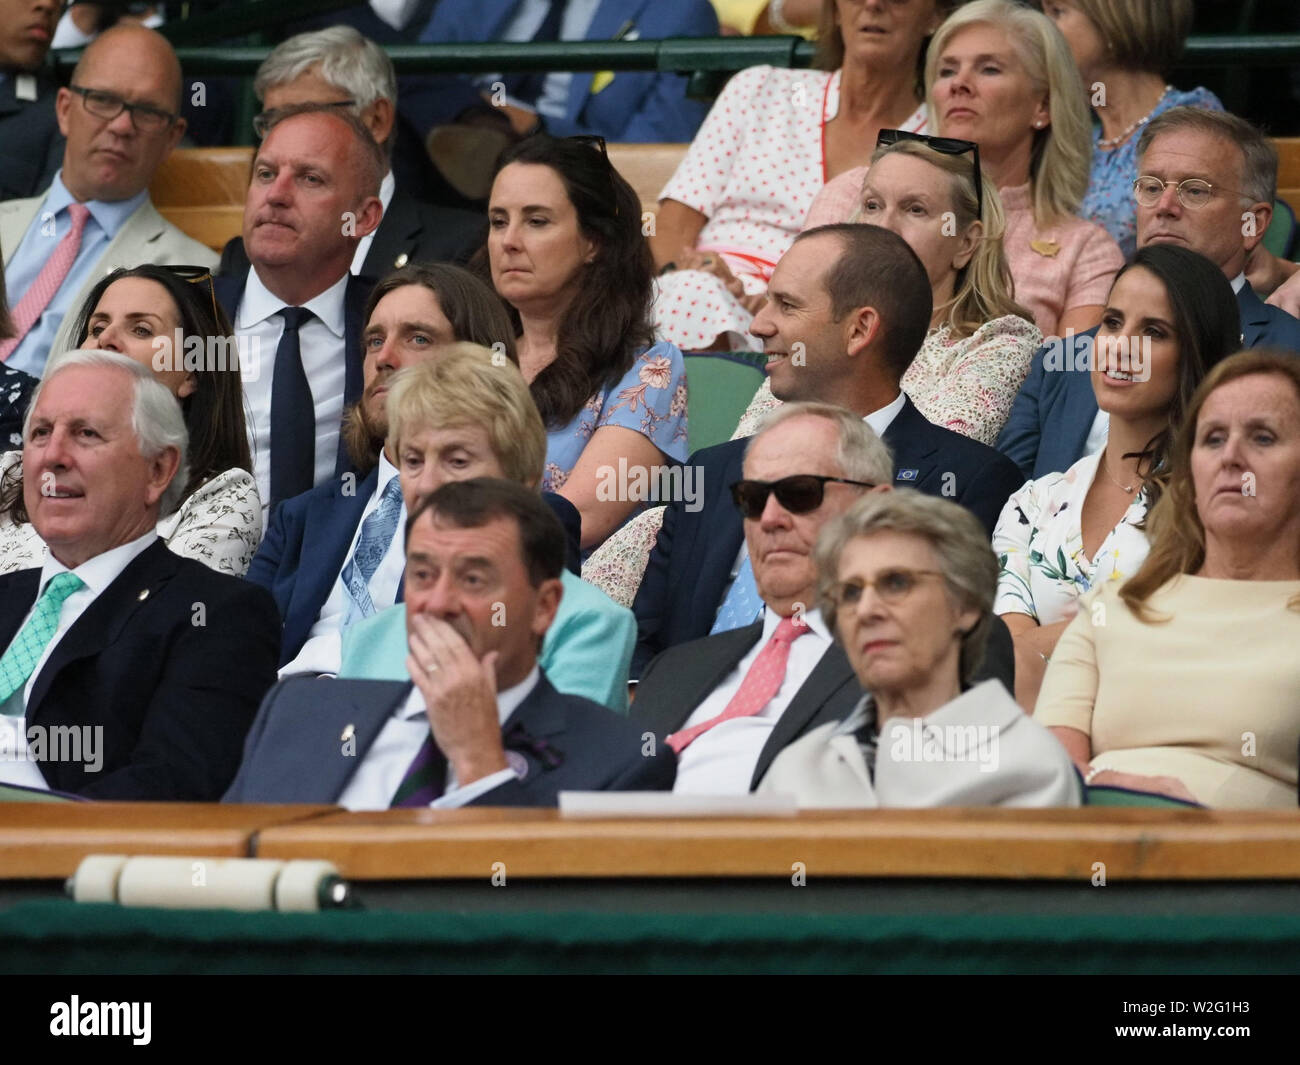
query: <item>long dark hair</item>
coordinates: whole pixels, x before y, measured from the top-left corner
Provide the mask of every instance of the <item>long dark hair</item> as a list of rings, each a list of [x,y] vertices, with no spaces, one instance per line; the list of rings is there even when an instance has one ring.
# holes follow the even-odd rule
[[[579,295],[565,312],[558,330],[556,359],[532,381],[531,391],[545,424],[551,429],[567,424],[600,388],[616,383],[630,368],[636,355],[654,342],[651,315],[653,260],[642,230],[640,199],[632,188],[609,162],[602,145],[583,138],[558,138],[539,133],[505,151],[497,165],[497,173],[513,162],[549,166],[560,178],[575,209],[581,232],[598,247],[593,261],[583,267]],[[475,267],[490,272],[485,250],[476,257]],[[518,312],[509,308],[516,331],[521,327]]]
[[[1123,456],[1145,458],[1148,467],[1143,481],[1148,495],[1148,514],[1163,492],[1170,473],[1169,453],[1174,439],[1187,416],[1192,397],[1208,372],[1220,361],[1240,347],[1240,309],[1233,289],[1220,268],[1199,253],[1170,244],[1155,244],[1139,249],[1133,259],[1117,274],[1111,290],[1128,271],[1140,266],[1155,275],[1164,286],[1178,338],[1177,388],[1169,406],[1167,425],[1148,443],[1144,451]]]
[[[131,268],[119,268],[106,275],[94,286],[81,308],[72,334],[80,346],[86,339],[89,321],[105,292],[115,282],[124,278],[142,278],[162,285],[178,308],[182,337],[226,338],[224,367],[207,355],[214,349],[205,344],[202,367],[194,371],[196,391],[180,401],[189,435],[190,479],[181,497],[186,498],[212,478],[232,468],[253,472],[244,416],[242,375],[229,319],[214,299],[210,273],[206,279],[189,282],[181,274],[161,265],[146,264]],[[175,351],[172,356],[180,361],[183,351]]]

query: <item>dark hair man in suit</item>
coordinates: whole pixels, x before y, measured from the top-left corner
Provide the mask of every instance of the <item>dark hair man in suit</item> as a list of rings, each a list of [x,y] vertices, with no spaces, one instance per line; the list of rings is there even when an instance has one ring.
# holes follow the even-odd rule
[[[217,278],[216,292],[234,326],[234,332],[257,356],[243,364],[251,446],[262,505],[273,506],[351,468],[339,432],[344,408],[361,397],[362,381],[361,313],[371,284],[349,273],[359,241],[377,228],[383,211],[378,193],[386,164],[368,129],[350,111],[305,103],[278,112],[254,160],[243,220],[243,244],[253,265],[243,274]]]
[[[384,216],[374,233],[362,239],[351,263],[352,272],[378,279],[394,269],[419,261],[466,262],[485,241],[486,221],[483,214],[421,202],[432,171],[424,147],[399,119],[397,108],[397,82],[393,64],[383,49],[349,25],[335,25],[290,37],[277,45],[262,63],[254,79],[254,90],[265,110],[254,122],[259,130],[266,127],[280,109],[308,102],[349,110],[365,124],[383,152],[387,164],[379,192]],[[234,238],[222,252],[221,273],[242,273],[249,265],[241,238]]]
[[[931,316],[931,294],[923,266],[902,238],[877,226],[833,225],[803,232],[776,266],[763,306],[750,329],[764,341],[772,392],[779,400],[836,403],[856,413],[888,446],[894,457],[893,482],[952,499],[976,513],[990,533],[1005,501],[1024,481],[1013,464],[989,447],[927,421],[902,391],[899,382],[924,338]],[[631,672],[635,679],[654,655],[681,642],[754,621],[760,607],[745,554],[742,525],[728,494],[730,485],[742,477],[743,438],[702,450],[688,460],[702,468],[704,503],[692,512],[681,502],[670,503],[634,604],[640,634]]]
[[[251,731],[242,767],[225,800],[245,802],[335,802],[354,810],[400,806],[553,805],[561,789],[661,789],[671,787],[676,763],[667,748],[645,749],[640,730],[596,702],[556,692],[537,665],[537,652],[561,602],[565,536],[558,521],[536,491],[503,479],[479,478],[444,484],[416,507],[407,524],[407,667],[413,683],[290,677],[269,694]]]
[[[173,554],[155,532],[157,520],[175,509],[186,481],[187,435],[179,404],[146,367],[118,353],[75,351],[52,357],[34,397],[24,430],[23,483],[25,509],[48,548],[44,565],[0,577],[0,726],[5,729],[0,781],[106,799],[215,801],[234,777],[245,735],[264,691],[274,682],[279,629],[274,603],[264,590]]]

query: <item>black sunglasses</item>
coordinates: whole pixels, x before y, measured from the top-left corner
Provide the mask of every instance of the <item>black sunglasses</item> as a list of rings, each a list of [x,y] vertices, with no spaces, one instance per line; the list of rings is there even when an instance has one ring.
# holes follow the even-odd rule
[[[835,477],[816,475],[794,475],[772,482],[741,480],[730,485],[733,500],[746,519],[757,520],[765,509],[769,495],[774,493],[779,504],[791,514],[804,514],[817,509],[823,502],[826,484],[832,482],[852,485],[867,488],[875,488],[876,484]]]
[[[977,215],[982,218],[983,197],[982,192],[982,178],[978,144],[964,139],[937,137],[896,129],[882,129],[878,136],[877,147],[888,147],[903,141],[914,141],[924,144],[941,154],[960,155],[969,152],[973,154],[973,179],[977,201]]]
[[[221,318],[215,297],[215,289],[212,272],[207,267],[194,265],[175,265],[161,264],[163,269],[168,271],[178,278],[192,284],[201,284],[206,281],[208,286],[214,314],[214,320],[219,322]]]

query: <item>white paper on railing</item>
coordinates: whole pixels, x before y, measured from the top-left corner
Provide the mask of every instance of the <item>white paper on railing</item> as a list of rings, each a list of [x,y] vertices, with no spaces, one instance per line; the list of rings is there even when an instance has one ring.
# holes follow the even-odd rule
[[[563,817],[584,818],[676,818],[793,816],[799,810],[794,796],[781,794],[709,795],[652,791],[630,792],[561,791],[559,795],[559,809]]]

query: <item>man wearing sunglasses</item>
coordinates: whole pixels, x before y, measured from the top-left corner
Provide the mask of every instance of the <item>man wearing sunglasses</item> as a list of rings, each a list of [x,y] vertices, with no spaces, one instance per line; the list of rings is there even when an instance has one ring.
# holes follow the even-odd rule
[[[776,410],[748,443],[741,476],[729,493],[743,524],[744,543],[762,608],[757,620],[670,648],[651,662],[642,676],[632,708],[633,721],[678,753],[675,791],[709,794],[742,794],[756,788],[779,751],[813,729],[845,717],[861,698],[861,688],[842,648],[835,643],[817,606],[813,549],[824,526],[869,492],[890,491],[894,470],[885,445],[857,412],[821,403],[792,403]],[[1003,625],[985,662],[999,663],[993,675],[1007,683],[1012,672],[1010,642]]]
[[[850,409],[880,436],[893,453],[895,470],[888,482],[948,498],[974,512],[990,533],[1008,496],[1024,482],[1014,464],[987,446],[927,421],[900,389],[900,380],[926,335],[932,311],[931,288],[920,260],[900,236],[877,226],[837,225],[805,231],[777,265],[763,306],[750,329],[763,339],[772,393],[779,400],[835,403]],[[743,534],[726,486],[739,479],[745,440],[734,440],[699,452],[688,461],[702,469],[704,506],[693,514],[680,503],[669,504],[634,604],[639,634],[631,675],[637,678],[654,655],[678,643],[752,621],[758,611],[752,576],[742,554]],[[794,466],[788,473],[809,472]]]
[[[1271,142],[1249,123],[1230,113],[1179,107],[1158,116],[1144,129],[1138,144],[1138,177],[1134,184],[1138,247],[1167,242],[1194,250],[1220,266],[1236,292],[1241,315],[1242,347],[1272,346],[1300,353],[1300,321],[1278,308],[1264,304],[1251,287],[1245,274],[1248,257],[1261,243],[1270,221],[1276,190],[1278,158]],[[1085,455],[1101,450],[1107,439],[1109,416],[1099,410],[1088,369],[1096,328],[1074,337],[1052,338],[1034,357],[1030,373],[1017,396],[996,447],[1018,464],[1027,479],[1065,470]]]
[[[120,26],[105,32],[87,48],[74,70],[70,86],[59,90],[56,102],[57,122],[66,139],[61,168],[44,196],[0,203],[0,246],[4,248],[6,277],[17,336],[0,344],[0,358],[13,368],[39,377],[49,353],[75,346],[70,335],[76,315],[67,313],[81,305],[92,286],[110,269],[143,263],[216,265],[217,257],[207,247],[187,237],[158,213],[149,200],[148,184],[185,131],[185,120],[179,116],[182,83],[180,66],[170,44],[159,33],[137,26]]]

